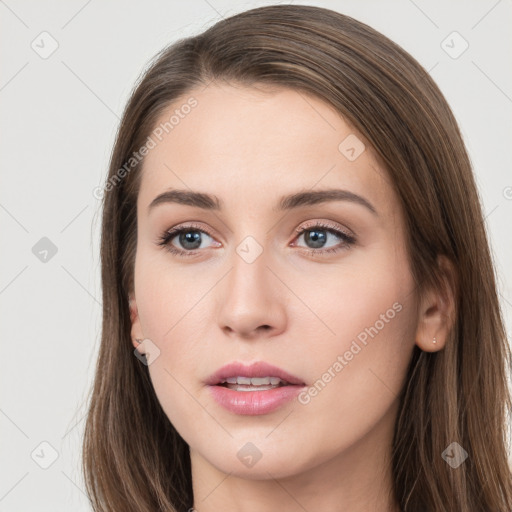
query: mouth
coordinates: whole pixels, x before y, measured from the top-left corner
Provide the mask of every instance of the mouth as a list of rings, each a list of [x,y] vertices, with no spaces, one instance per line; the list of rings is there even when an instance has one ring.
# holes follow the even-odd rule
[[[248,377],[238,376],[236,377],[229,377],[220,381],[217,385],[236,391],[247,391],[247,392],[262,391],[274,389],[281,387],[294,385],[278,377],[256,377],[250,378]]]
[[[277,367],[264,362],[257,362],[248,366],[237,361],[224,366],[207,379],[205,383],[207,384],[212,396],[217,403],[232,413],[240,415],[261,415],[270,413],[284,406],[296,397],[305,384],[301,379]]]
[[[249,365],[245,365],[240,362],[235,362],[225,365],[218,370],[207,379],[206,384],[216,386],[220,386],[239,391],[253,391],[271,389],[286,386],[305,386],[304,381],[280,368],[265,362],[261,361]]]

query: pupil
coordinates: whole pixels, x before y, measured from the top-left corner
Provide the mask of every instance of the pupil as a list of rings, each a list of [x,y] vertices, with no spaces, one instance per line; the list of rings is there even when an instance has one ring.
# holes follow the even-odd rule
[[[314,244],[314,248],[320,248],[324,245],[326,237],[325,232],[320,230],[311,230],[306,232],[305,236],[306,242],[309,241],[313,243]]]
[[[200,247],[201,243],[200,237],[200,233],[196,231],[191,231],[189,232],[181,233],[179,237],[181,244],[186,248],[191,249],[195,249]],[[191,247],[186,244],[190,243],[194,246]]]

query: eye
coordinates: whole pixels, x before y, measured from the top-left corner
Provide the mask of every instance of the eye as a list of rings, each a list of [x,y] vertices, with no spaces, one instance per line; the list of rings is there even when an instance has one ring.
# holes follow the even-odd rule
[[[201,248],[203,235],[209,238],[213,238],[205,230],[196,225],[188,225],[186,226],[178,226],[168,231],[164,232],[157,243],[161,246],[164,246],[167,250],[173,254],[181,256],[192,256],[196,254],[196,250]],[[185,250],[175,247],[172,242],[175,237]]]
[[[299,235],[296,240],[303,238],[306,243],[310,244],[308,252],[313,255],[328,253],[335,253],[347,249],[356,242],[355,237],[345,232],[333,225],[327,223],[317,222],[312,223],[301,227],[296,230]],[[341,240],[341,245],[338,241],[337,245],[325,247],[330,234],[333,239]]]

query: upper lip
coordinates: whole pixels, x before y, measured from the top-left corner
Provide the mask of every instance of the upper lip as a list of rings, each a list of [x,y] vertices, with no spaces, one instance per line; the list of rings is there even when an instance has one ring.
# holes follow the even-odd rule
[[[293,385],[305,385],[305,383],[299,378],[291,374],[280,368],[262,361],[260,361],[247,365],[241,362],[233,362],[225,365],[220,368],[206,380],[206,384],[211,385],[217,385],[224,379],[231,377],[237,377],[239,376],[252,378],[253,377],[277,377],[286,382]]]

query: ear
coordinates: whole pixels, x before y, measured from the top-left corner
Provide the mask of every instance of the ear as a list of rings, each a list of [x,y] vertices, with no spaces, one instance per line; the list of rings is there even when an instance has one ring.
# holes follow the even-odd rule
[[[137,307],[136,300],[132,292],[129,296],[129,305],[131,325],[131,333],[132,343],[135,348],[138,348],[140,344],[139,352],[142,354],[146,353],[142,347],[145,346],[141,342],[144,338],[141,325]]]
[[[454,325],[456,309],[456,289],[457,277],[456,270],[452,262],[445,255],[438,255],[437,262],[442,278],[442,285],[440,289],[429,290],[425,291],[420,301],[418,322],[416,334],[416,345],[422,350],[428,352],[435,352],[444,348],[450,331]]]

